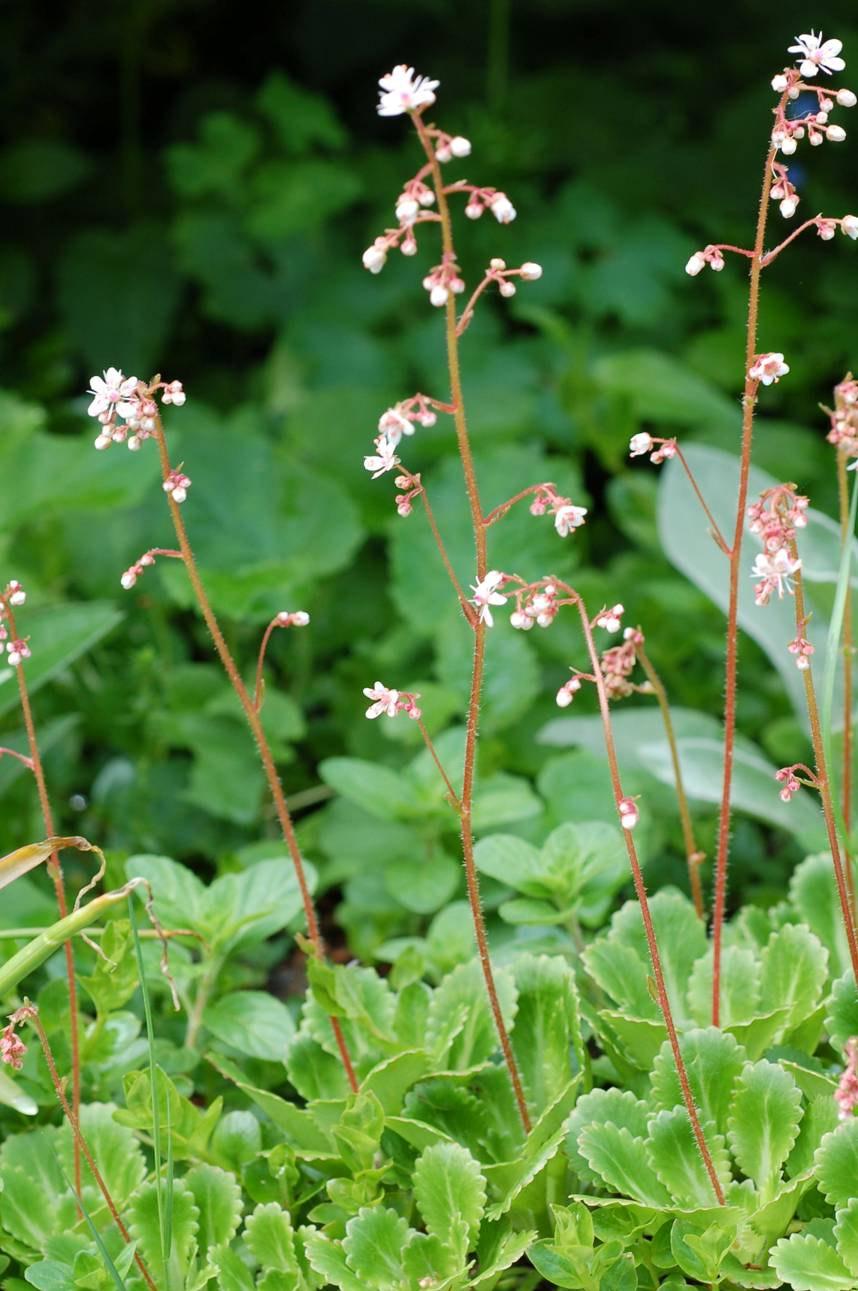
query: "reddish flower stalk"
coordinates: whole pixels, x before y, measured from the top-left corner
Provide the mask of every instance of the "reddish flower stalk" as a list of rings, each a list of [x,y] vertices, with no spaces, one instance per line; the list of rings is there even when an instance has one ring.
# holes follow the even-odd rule
[[[736,517],[733,540],[729,550],[729,592],[726,643],[723,776],[715,867],[715,879],[713,909],[713,962],[712,1023],[717,1027],[720,1021],[721,959],[726,900],[736,716],[738,651],[738,611],[740,568],[747,502],[756,399],[760,381],[750,376],[756,354],[760,283],[764,254],[764,246],[776,145],[770,145],[766,155],[753,252],[750,262],[748,315],[746,339],[741,450]],[[779,112],[783,111],[788,96],[784,90],[779,103]]]
[[[11,1033],[17,1025],[28,1022],[35,1028],[58,1100],[70,1125],[78,1155],[83,1156],[95,1182],[101,1193],[113,1220],[126,1244],[132,1241],[104,1179],[95,1162],[80,1126],[79,1117],[69,1103],[61,1080],[58,1073],[49,1040],[35,1006],[26,1003],[10,1017],[10,1025],[6,1030]],[[159,1291],[140,1253],[135,1251],[134,1260],[150,1291]],[[76,1181],[76,1190],[79,1196],[82,1186]]]
[[[700,874],[700,867],[706,854],[698,848],[695,837],[693,823],[683,780],[676,736],[666,690],[660,677],[649,659],[643,646],[638,644],[636,651],[638,659],[658,702],[669,748],[674,775],[675,787],[688,868],[689,882],[696,913],[702,920],[705,916],[704,904]]]
[[[815,785],[820,795],[826,829],[854,978],[858,986],[858,938],[856,934],[854,908],[841,855],[830,783],[827,770],[821,724],[812,672],[812,665],[809,660],[802,672],[815,764]],[[800,568],[793,574],[797,635],[801,636],[807,617],[804,600],[802,573]],[[794,539],[788,544],[793,562],[798,560],[797,545]]]
[[[526,1133],[530,1132],[531,1122],[517,1065],[502,1013],[494,979],[480,897],[478,876],[474,855],[472,812],[480,701],[484,674],[486,625],[479,619],[473,624],[474,640],[472,675],[467,715],[462,791],[458,800],[466,884],[484,982],[504,1058],[510,1077],[521,1122]],[[454,294],[450,292],[446,301],[446,347],[455,430],[471,516],[475,547],[477,580],[482,582],[487,572],[486,532],[466,420],[460,370],[458,330]],[[412,113],[412,120],[429,162],[439,215],[444,259],[453,262],[455,257],[450,212],[440,168],[430,135],[418,113]]]
[[[57,834],[44,774],[23,662],[15,667],[21,708],[29,750],[29,760],[17,755],[26,765],[28,760],[34,777],[46,838],[53,839]],[[79,1117],[81,1097],[81,1084],[79,1015],[73,947],[70,941],[66,941],[64,948],[69,995],[69,1016],[72,1084],[72,1106],[75,1118]],[[60,918],[65,918],[69,912],[62,869],[58,853],[53,851],[47,863],[53,884]],[[73,1153],[75,1185],[79,1193],[81,1186],[81,1156],[79,1144],[75,1137]],[[12,607],[7,599],[5,603],[5,614],[13,638],[19,637]]]
[[[725,1204],[725,1197],[701,1125],[680,1047],[663,973],[643,875],[637,855],[631,825],[623,827],[623,832],[652,965],[657,996],[674,1059],[683,1099],[702,1160],[719,1206]],[[626,817],[626,807],[631,801],[623,791],[613,735],[608,695],[597,649],[594,643],[590,619],[583,601],[571,587],[556,580],[551,580],[569,593],[577,606],[597,691],[611,782],[621,821]]]
[[[845,599],[842,635],[843,669],[843,732],[841,806],[844,829],[845,873],[850,905],[854,915],[856,911],[854,875],[854,860],[851,844],[853,733],[852,720],[853,690],[853,656],[852,595],[851,582],[847,582]],[[849,521],[849,506],[847,473],[847,453],[842,449],[837,449],[838,498],[842,545],[850,542]]]
[[[324,959],[325,949],[293,824],[271,750],[254,700],[249,693],[226,642],[202,582],[184,522],[180,505],[172,490],[165,490],[178,543],[193,591],[221,662],[240,703],[256,743],[283,837],[290,854],[300,891],[309,937],[318,958]],[[353,1092],[357,1092],[358,1083],[339,1018],[331,1017],[330,1021],[347,1080]],[[174,476],[160,414],[154,413],[154,434],[157,442],[163,480],[165,484]]]

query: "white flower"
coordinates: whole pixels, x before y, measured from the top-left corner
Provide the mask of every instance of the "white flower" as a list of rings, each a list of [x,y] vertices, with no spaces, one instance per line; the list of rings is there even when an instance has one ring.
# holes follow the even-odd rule
[[[136,405],[129,401],[136,389],[138,382],[136,377],[125,378],[122,372],[118,369],[111,367],[104,371],[103,378],[96,375],[92,376],[89,393],[94,396],[88,410],[90,416],[97,417],[106,413],[111,414],[115,411],[122,417],[132,416]]]
[[[686,264],[685,269],[686,273],[691,276],[696,276],[704,269],[706,262],[702,254],[699,251],[692,254]]]
[[[429,298],[432,305],[437,308],[443,307],[446,304],[449,297],[449,290],[442,284],[436,283],[431,287]]]
[[[653,441],[651,435],[646,432],[639,432],[631,437],[629,445],[629,455],[634,457],[647,454],[653,448]]]
[[[435,101],[434,91],[438,88],[439,82],[415,75],[414,69],[403,64],[396,67],[389,73],[380,78],[379,83],[381,93],[377,110],[379,115],[386,116],[398,115],[432,105]]]
[[[567,504],[558,508],[554,515],[555,530],[562,537],[568,536],[570,532],[584,524],[587,513],[587,508]]]
[[[596,626],[600,627],[611,633],[618,631],[621,625],[621,617],[624,612],[624,606],[621,604],[617,604],[601,613],[596,620]]]
[[[394,447],[398,445],[403,435],[413,435],[415,429],[413,424],[397,407],[391,407],[384,412],[378,421],[378,430]]]
[[[843,217],[841,221],[841,228],[842,232],[853,240],[858,239],[858,217],[850,214]]]
[[[846,132],[844,128],[838,125],[834,124],[827,126],[825,132],[827,140],[831,142],[843,142],[846,137]]]
[[[637,824],[639,820],[639,811],[633,798],[624,798],[617,803],[618,809],[620,816],[620,822],[622,827],[627,830],[632,830]]]
[[[466,137],[460,136],[454,136],[450,141],[449,145],[450,151],[454,157],[461,159],[470,155],[471,151],[471,143]]]
[[[772,556],[763,551],[757,554],[751,573],[752,577],[761,580],[754,592],[757,605],[766,605],[772,593],[776,591],[780,599],[786,592],[793,593],[793,577],[801,567],[801,559],[793,560],[786,548],[779,548]]]
[[[504,605],[507,598],[497,590],[504,580],[504,574],[496,570],[488,572],[484,578],[472,587],[474,594],[470,602],[480,610],[479,619],[489,627],[493,627],[493,619],[490,607]]]
[[[383,714],[393,718],[398,711],[399,691],[385,687],[379,680],[372,688],[363,688],[363,694],[368,698],[373,701],[366,711],[366,718],[374,719]]]
[[[556,695],[556,704],[562,708],[568,707],[572,703],[575,693],[581,689],[581,680],[576,676],[573,677],[561,686]]]
[[[501,192],[497,192],[492,198],[489,204],[492,212],[498,222],[502,224],[506,224],[512,222],[516,217],[517,212],[505,193]]]
[[[792,218],[796,211],[798,204],[798,197],[795,195],[790,195],[782,200],[779,207],[782,217],[786,219]]]
[[[374,479],[392,469],[399,464],[399,460],[395,455],[396,444],[385,435],[380,435],[375,442],[377,454],[365,456],[364,461],[364,468],[373,473],[372,478]]]
[[[408,195],[403,195],[399,200],[395,209],[395,215],[400,224],[410,225],[415,221],[420,209],[419,203],[412,197]]]
[[[543,271],[542,266],[535,262],[526,262],[520,266],[520,275],[526,281],[535,281],[541,278]]]
[[[821,31],[818,35],[812,32],[796,37],[796,44],[788,48],[790,52],[798,55],[799,69],[803,77],[814,77],[820,69],[827,74],[844,70],[846,61],[839,56],[842,48],[842,41],[835,39],[823,41]]]
[[[26,592],[18,580],[12,580],[8,585],[6,591],[9,603],[14,607],[18,607],[26,604]]]
[[[787,77],[783,74],[779,73],[771,80],[771,87],[775,92],[780,93],[787,89],[788,83]]]
[[[382,245],[375,244],[367,249],[363,254],[362,259],[363,266],[369,271],[374,274],[380,273],[386,262],[387,256],[387,252],[382,239]]]
[[[858,99],[853,91],[847,88],[842,88],[837,91],[836,98],[837,103],[841,106],[848,107],[854,107]]]
[[[759,381],[764,385],[768,386],[779,381],[780,377],[788,373],[791,369],[784,361],[784,353],[776,352],[758,355],[748,374],[751,379]]]

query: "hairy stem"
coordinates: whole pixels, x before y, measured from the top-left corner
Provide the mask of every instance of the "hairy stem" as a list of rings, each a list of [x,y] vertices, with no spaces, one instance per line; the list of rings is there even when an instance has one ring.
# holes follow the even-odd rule
[[[300,890],[308,933],[316,955],[323,960],[325,949],[293,824],[271,750],[257,708],[239,672],[205,591],[187,533],[180,506],[168,492],[167,498],[179,546],[193,591],[221,662],[240,703],[256,743],[283,837],[290,855]],[[331,1017],[330,1021],[347,1080],[353,1092],[357,1092],[358,1084],[339,1019]],[[162,423],[159,416],[156,420],[156,434],[163,480],[167,481],[172,470]]]
[[[851,844],[853,731],[852,726],[853,680],[853,639],[851,579],[846,586],[842,632],[843,670],[843,739],[842,762],[842,816],[844,828],[844,842],[846,883],[853,917],[856,910],[854,876],[854,861]],[[837,468],[839,511],[842,546],[851,542],[847,472],[847,454],[841,449],[837,450]]]
[[[854,977],[858,986],[858,940],[856,933],[854,910],[842,861],[836,825],[835,810],[827,768],[822,728],[810,661],[802,673],[815,763],[815,781],[820,795],[826,829]],[[801,570],[794,574],[796,628],[797,636],[801,636],[807,620]],[[797,545],[794,540],[789,544],[791,560],[798,561]]]
[[[770,146],[766,156],[753,253],[750,263],[748,317],[746,335],[741,452],[736,517],[733,539],[729,552],[729,594],[726,641],[723,778],[717,841],[713,911],[713,976],[712,1017],[713,1025],[719,1025],[722,939],[726,900],[736,716],[738,649],[738,611],[740,567],[747,501],[755,409],[758,383],[748,375],[756,355],[760,283],[775,148]]]
[[[708,505],[693,473],[678,443],[675,443],[675,453],[683,468],[695,494],[709,522],[712,536],[719,548],[725,555],[730,556],[730,548],[723,535]]]
[[[45,779],[23,662],[16,669],[20,702],[28,744],[30,761],[36,787],[46,838],[56,837],[52,810]],[[79,1016],[74,957],[72,942],[66,941],[64,948],[69,994],[69,1012],[72,1088],[72,1106],[75,1117],[79,1117],[81,1097],[81,1084]],[[48,861],[48,869],[53,882],[60,919],[67,917],[68,907],[62,869],[58,853],[53,851]],[[73,1148],[75,1186],[79,1194],[81,1189],[81,1153],[76,1137]],[[12,608],[7,605],[6,613],[13,638],[18,635]]]
[[[718,1204],[725,1204],[724,1194],[701,1125],[680,1047],[662,969],[661,960],[644,880],[631,830],[623,829],[624,836],[651,961],[658,1001],[672,1050],[683,1099],[690,1120],[696,1143]],[[583,602],[572,589],[568,589],[576,602],[596,684],[612,787],[617,805],[625,798],[621,782],[612,729],[608,695],[587,612]]]
[[[131,1238],[107,1186],[94,1160],[80,1127],[79,1118],[69,1103],[57,1070],[50,1044],[37,1010],[33,1006],[25,1005],[21,1012],[36,1030],[54,1088],[63,1111],[71,1127],[74,1141],[86,1161],[93,1178],[103,1197],[113,1220],[126,1244],[130,1243]],[[158,1291],[142,1256],[135,1250],[134,1259],[150,1291]],[[80,1194],[80,1184],[76,1183],[76,1190]]]
[[[467,717],[462,791],[459,800],[463,857],[467,889],[483,976],[502,1052],[510,1077],[522,1125],[526,1133],[530,1132],[531,1122],[520,1077],[496,990],[480,896],[474,850],[472,811],[479,715],[485,660],[485,624],[477,618],[472,624],[474,632],[473,666]],[[456,435],[471,516],[475,548],[477,580],[481,581],[487,573],[487,550],[486,533],[465,414],[461,377],[455,300],[451,292],[446,303],[446,349]],[[414,123],[431,169],[441,227],[443,253],[451,259],[454,255],[451,217],[442,177],[431,140],[419,116],[412,113]]]
[[[637,657],[656,697],[660,710],[671,757],[679,812],[687,863],[690,887],[696,913],[702,920],[705,914],[700,873],[700,867],[705,854],[698,848],[694,833],[693,823],[683,780],[676,736],[666,690],[662,681],[648,657],[642,645],[637,650]]]

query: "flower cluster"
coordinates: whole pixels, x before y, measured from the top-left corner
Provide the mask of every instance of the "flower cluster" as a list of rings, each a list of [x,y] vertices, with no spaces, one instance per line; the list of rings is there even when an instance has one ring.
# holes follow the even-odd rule
[[[751,576],[760,580],[755,590],[755,601],[758,606],[767,605],[774,592],[782,599],[784,592],[793,593],[793,577],[801,567],[801,561],[793,554],[797,529],[807,526],[808,497],[798,495],[793,485],[779,485],[764,491],[760,499],[749,507],[747,513],[750,531],[761,539],[765,549],[756,556]],[[796,649],[799,658],[805,656]]]
[[[587,513],[587,508],[575,505],[569,498],[559,495],[552,483],[546,483],[538,486],[529,508],[532,515],[539,516],[547,513],[553,516],[556,531],[561,537],[565,537],[584,524]]]
[[[431,269],[429,273],[424,277],[422,284],[429,294],[430,303],[435,307],[440,308],[445,306],[450,296],[462,293],[466,289],[453,253],[445,253],[440,264]]]
[[[18,580],[11,580],[6,586],[0,599],[0,654],[6,652],[6,662],[14,668],[32,656],[27,639],[18,637],[14,619],[14,609],[26,603],[26,592]]]
[[[844,1120],[851,1119],[858,1104],[858,1039],[853,1037],[849,1039],[845,1047],[847,1061],[834,1094],[834,1098],[838,1106],[839,1119]]]
[[[668,438],[654,437],[647,432],[639,432],[631,437],[629,445],[629,456],[634,457],[650,454],[650,461],[657,465],[676,456],[678,450],[676,438]]]
[[[630,681],[630,677],[637,663],[637,651],[644,643],[644,637],[639,628],[628,627],[624,631],[622,644],[614,646],[603,652],[600,661],[600,667],[609,699],[623,699],[635,693],[650,693],[649,683],[635,684]]]
[[[559,688],[556,695],[556,702],[559,707],[564,708],[568,707],[572,702],[575,694],[581,689],[582,683],[582,677],[575,672],[572,677]]]
[[[620,818],[620,823],[623,829],[630,831],[636,826],[639,821],[639,812],[635,798],[627,797],[620,800],[617,805]]]
[[[714,271],[719,272],[724,269],[725,261],[721,249],[714,245],[709,245],[702,250],[694,252],[687,262],[685,268],[686,273],[692,276],[697,276],[707,265]]]
[[[110,367],[100,376],[94,375],[91,380],[89,393],[93,396],[87,413],[98,420],[101,428],[94,442],[97,449],[104,450],[114,443],[126,443],[131,452],[139,449],[143,441],[156,433],[158,407],[156,399],[159,392],[162,404],[180,407],[186,402],[186,394],[180,381],[164,382],[157,376],[149,386],[132,376],[127,378],[119,369]]]
[[[858,458],[858,383],[850,373],[834,388],[835,406],[833,410],[827,408],[830,420],[830,428],[827,440],[850,456]]]
[[[391,718],[402,712],[415,721],[421,717],[421,711],[416,702],[420,697],[418,693],[403,692],[384,686],[381,681],[376,681],[375,686],[363,688],[363,695],[372,701],[365,714],[368,719],[375,719],[383,714]]]
[[[308,625],[310,621],[310,616],[308,612],[301,610],[296,611],[280,611],[277,615],[275,620],[276,626],[281,628],[298,627],[304,627]]]
[[[777,771],[775,777],[776,781],[782,785],[779,796],[784,803],[788,803],[793,795],[798,792],[801,786],[801,782],[795,772],[795,767],[786,767]]]
[[[161,487],[170,496],[175,503],[180,504],[186,500],[188,490],[191,486],[192,480],[180,470],[176,469],[171,471]]]
[[[489,187],[480,187],[462,182],[450,186],[450,191],[467,193],[467,201],[464,214],[471,220],[479,219],[488,209],[499,224],[508,224],[515,220],[517,211],[505,192]]]
[[[853,107],[858,100],[853,92],[847,88],[832,90],[820,86],[803,84],[802,78],[815,78],[820,70],[827,75],[844,70],[846,61],[840,56],[842,42],[836,39],[823,40],[822,34],[812,32],[796,37],[796,42],[788,51],[797,55],[798,68],[787,68],[772,79],[772,89],[783,97],[775,111],[775,120],[771,142],[783,155],[790,156],[794,154],[800,141],[806,138],[812,146],[820,146],[824,141],[841,142],[846,138],[846,131],[839,125],[830,123],[830,115],[835,106]],[[815,95],[816,109],[798,116],[787,116],[786,105],[798,99],[802,92]]]
[[[510,618],[510,623],[514,628],[527,631],[537,626],[544,629],[550,627],[559,611],[556,585],[547,581],[544,585],[533,588],[524,588],[516,591],[516,607]]]
[[[11,1019],[0,1035],[0,1061],[16,1070],[21,1070],[23,1058],[27,1051],[27,1047],[20,1039],[16,1032],[16,1022]]]
[[[794,656],[797,668],[801,671],[806,671],[810,666],[810,658],[815,651],[815,647],[801,634],[788,643],[787,650]]]
[[[787,374],[791,370],[785,362],[783,353],[777,352],[768,352],[756,356],[754,362],[748,370],[748,376],[751,381],[758,382],[765,386],[778,382],[781,377]]]

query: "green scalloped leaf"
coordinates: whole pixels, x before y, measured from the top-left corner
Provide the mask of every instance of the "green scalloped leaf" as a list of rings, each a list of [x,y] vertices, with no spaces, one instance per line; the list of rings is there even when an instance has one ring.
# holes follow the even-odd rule
[[[796,1142],[803,1113],[801,1092],[792,1077],[777,1064],[763,1060],[744,1066],[734,1088],[730,1112],[728,1135],[731,1149],[738,1164],[746,1176],[754,1180],[765,1201],[773,1196],[783,1165]]]
[[[460,1220],[465,1224],[469,1237],[473,1237],[479,1228],[486,1202],[486,1181],[479,1164],[467,1149],[455,1143],[439,1143],[426,1148],[417,1161],[414,1172],[414,1184],[415,1198],[428,1232],[442,1239],[448,1237],[453,1225]]]
[[[649,1122],[649,1137],[646,1145],[656,1174],[676,1204],[685,1207],[710,1207],[716,1202],[713,1186],[706,1169],[697,1144],[687,1110],[682,1106],[657,1113]],[[723,1137],[713,1130],[712,1125],[703,1125],[703,1132],[721,1185],[725,1190],[730,1181],[729,1162]]]
[[[814,1156],[814,1166],[820,1190],[830,1204],[835,1206],[844,1205],[852,1199],[858,1174],[858,1117],[844,1122],[835,1130],[824,1136]]]
[[[737,1235],[740,1221],[734,1214],[711,1222],[685,1217],[677,1218],[671,1226],[670,1237],[670,1247],[677,1264],[684,1274],[702,1282],[715,1283],[718,1279],[722,1263]]]
[[[855,1285],[855,1280],[835,1250],[825,1240],[809,1234],[795,1234],[777,1242],[770,1253],[770,1261],[779,1278],[796,1291],[847,1291]]]
[[[858,990],[856,986],[854,974],[850,968],[834,982],[829,1001],[825,1027],[834,1048],[843,1051],[849,1039],[858,1036]]]
[[[822,943],[809,929],[799,924],[787,924],[772,934],[762,953],[760,981],[760,1012],[764,1013],[783,1007],[790,1009],[785,1031],[798,1026],[819,1006],[827,979],[829,955]]]
[[[796,868],[790,880],[790,902],[804,924],[808,925],[829,952],[831,976],[838,977],[850,967],[850,957],[834,875],[830,852],[807,856]]]
[[[572,1166],[587,1182],[596,1180],[578,1149],[578,1137],[586,1125],[610,1123],[625,1127],[634,1138],[645,1139],[647,1134],[647,1124],[650,1110],[647,1104],[638,1098],[631,1091],[612,1088],[592,1090],[579,1098],[568,1122],[566,1141],[566,1151]]]
[[[363,1208],[347,1222],[343,1247],[349,1267],[364,1284],[385,1291],[400,1287],[402,1280],[402,1252],[409,1238],[409,1227],[405,1219],[389,1208],[378,1206]]]
[[[574,1074],[573,1059],[580,1068],[586,1061],[580,1029],[578,996],[572,969],[561,957],[535,956],[525,954],[516,959],[513,970],[518,997],[517,1012],[511,1038],[529,1108],[537,1115],[553,1102]]]
[[[197,1238],[199,1213],[192,1192],[182,1178],[172,1180],[172,1197],[168,1198],[166,1181],[161,1180],[162,1206],[165,1212],[169,1204],[172,1216],[172,1245],[166,1269],[162,1260],[161,1239],[157,1186],[154,1181],[145,1181],[130,1200],[127,1211],[128,1226],[157,1285],[164,1287],[172,1283],[179,1285]]]
[[[837,1210],[836,1215],[834,1232],[839,1255],[852,1274],[858,1277],[858,1196],[850,1200],[847,1205]]]
[[[647,1144],[643,1139],[634,1137],[625,1126],[606,1123],[592,1123],[584,1128],[578,1138],[578,1149],[590,1168],[609,1188],[643,1203],[661,1206],[670,1204],[670,1195],[656,1175]]]
[[[744,1050],[730,1033],[714,1027],[705,1027],[686,1032],[679,1039],[680,1050],[685,1063],[695,1103],[703,1121],[712,1122],[719,1133],[726,1133],[729,1108],[734,1083],[745,1062]],[[684,1105],[673,1053],[669,1041],[665,1041],[653,1065],[651,1081],[651,1094],[656,1108],[666,1110]]]
[[[429,1008],[426,1031],[426,1046],[434,1051],[437,1061],[445,1067],[455,1070],[465,1070],[489,1059],[498,1048],[497,1033],[486,993],[479,961],[475,959],[457,967],[447,975],[433,993]],[[505,1024],[511,1031],[517,1010],[517,993],[512,975],[507,969],[495,970],[495,983]]]
[[[320,1231],[316,1229],[304,1227],[300,1231],[307,1259],[311,1267],[325,1282],[338,1288],[342,1291],[365,1291],[365,1284],[361,1277],[357,1276],[348,1266],[342,1243],[332,1240]]]
[[[295,1246],[294,1233],[289,1214],[276,1201],[257,1206],[245,1222],[245,1238],[247,1245],[264,1269],[294,1274],[300,1272]]]
[[[722,952],[720,1005],[722,1026],[726,1028],[749,1021],[760,1012],[760,963],[758,955],[751,949],[734,945],[724,947]],[[711,948],[694,964],[688,983],[688,999],[689,1013],[698,1026],[707,1026],[712,1018],[713,956]]]
[[[212,1246],[228,1245],[238,1228],[243,1211],[241,1189],[233,1173],[208,1164],[197,1164],[184,1177],[184,1182],[191,1191],[199,1212],[198,1229],[198,1245],[203,1256]]]

